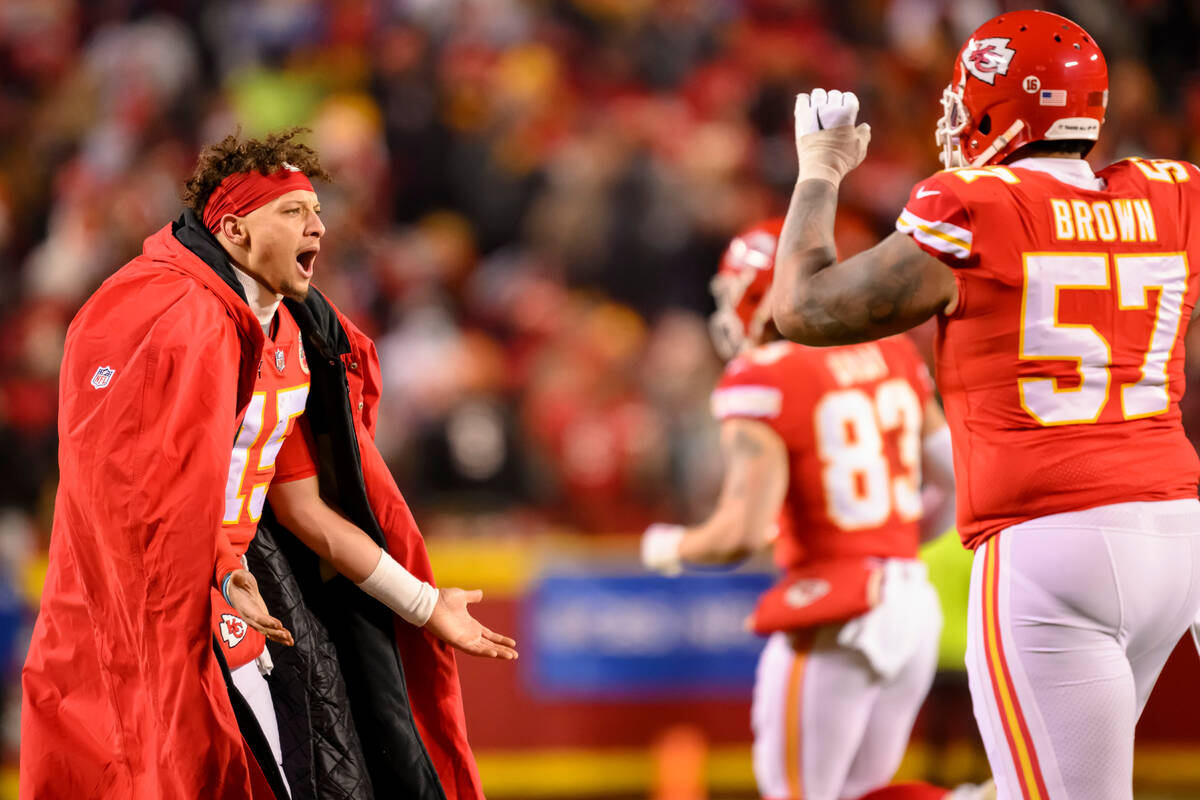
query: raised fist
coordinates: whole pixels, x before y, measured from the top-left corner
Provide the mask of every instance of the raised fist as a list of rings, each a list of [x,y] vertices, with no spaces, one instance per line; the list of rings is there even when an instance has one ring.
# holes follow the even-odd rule
[[[796,135],[799,170],[798,181],[816,179],[828,181],[837,187],[848,172],[855,168],[864,159],[870,138],[870,127],[864,123],[855,125],[859,108],[858,99],[854,93],[835,90],[814,89],[811,93],[797,94],[795,107]]]
[[[839,90],[826,90],[818,88],[809,93],[802,93],[797,95],[795,107],[796,133],[799,136],[841,126],[851,126],[855,124],[859,108],[858,97],[852,92],[843,92]]]

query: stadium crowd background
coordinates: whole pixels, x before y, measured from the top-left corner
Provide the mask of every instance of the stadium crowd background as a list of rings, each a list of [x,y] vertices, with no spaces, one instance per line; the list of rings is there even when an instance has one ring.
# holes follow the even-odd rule
[[[791,98],[812,85],[854,89],[875,134],[867,161],[843,185],[839,238],[844,255],[888,232],[913,183],[938,168],[932,130],[956,48],[979,22],[1014,4],[943,0],[330,0],[5,0],[0,5],[0,504],[0,650],[5,705],[0,754],[10,768],[16,763],[19,668],[44,569],[56,476],[56,379],[66,325],[91,291],[180,209],[180,188],[200,146],[238,127],[250,135],[286,125],[304,124],[336,183],[318,187],[328,228],[314,283],[378,340],[386,385],[379,441],[428,538],[516,537],[550,529],[593,535],[635,533],[655,519],[696,520],[708,509],[720,474],[707,395],[721,369],[707,338],[708,280],[729,237],[746,223],[783,210],[794,178]],[[1079,1],[1043,5],[1076,18],[1101,42],[1109,61],[1112,103],[1093,165],[1129,154],[1200,159],[1200,75],[1194,43],[1200,24],[1196,4],[1135,0],[1099,4]]]

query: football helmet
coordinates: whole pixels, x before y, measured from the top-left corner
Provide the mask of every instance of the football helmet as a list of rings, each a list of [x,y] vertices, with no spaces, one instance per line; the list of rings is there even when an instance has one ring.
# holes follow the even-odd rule
[[[938,122],[935,137],[942,150],[940,157],[946,167],[997,164],[1024,144],[1044,140],[1096,140],[1105,115],[1108,97],[1108,76],[1105,58],[1091,36],[1079,25],[1059,15],[1035,9],[1005,13],[981,25],[964,45],[955,63],[952,81],[942,94],[943,117]]]
[[[757,343],[771,314],[770,295],[776,251],[784,219],[776,218],[752,225],[738,234],[727,247],[710,287],[716,302],[717,309],[710,319],[710,332],[718,353],[727,360]]]

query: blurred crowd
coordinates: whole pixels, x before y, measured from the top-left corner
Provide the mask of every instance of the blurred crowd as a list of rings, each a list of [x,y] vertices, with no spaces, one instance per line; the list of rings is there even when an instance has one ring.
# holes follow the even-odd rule
[[[932,132],[956,49],[975,26],[1006,6],[991,0],[212,0],[4,0],[0,5],[0,478],[0,662],[10,697],[3,733],[9,762],[15,745],[14,678],[39,587],[56,481],[56,377],[67,323],[95,286],[140,250],[141,240],[179,214],[181,186],[201,145],[240,127],[247,135],[303,124],[335,182],[318,187],[328,228],[314,283],[378,341],[386,386],[379,442],[428,535],[512,534],[550,525],[594,533],[635,531],[654,518],[695,519],[708,509],[720,470],[706,401],[720,368],[707,337],[708,280],[728,239],[744,224],[784,210],[794,175],[792,96],[815,85],[854,89],[875,134],[868,160],[842,187],[841,253],[854,253],[888,231],[912,184],[938,167]],[[1139,0],[1101,4],[1079,1],[1044,4],[1077,19],[1103,44],[1112,77],[1110,117],[1092,163],[1136,153],[1200,160],[1200,74],[1193,40],[1200,18],[1195,4]]]

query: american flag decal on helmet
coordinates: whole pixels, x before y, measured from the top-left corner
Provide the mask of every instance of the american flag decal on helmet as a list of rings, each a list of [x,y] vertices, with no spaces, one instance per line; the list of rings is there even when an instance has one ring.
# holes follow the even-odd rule
[[[1067,100],[1067,94],[1066,90],[1041,90],[1039,97],[1039,105],[1044,106],[1066,106]]]

